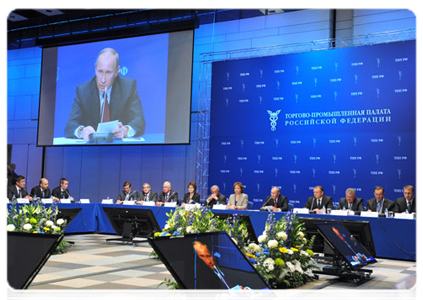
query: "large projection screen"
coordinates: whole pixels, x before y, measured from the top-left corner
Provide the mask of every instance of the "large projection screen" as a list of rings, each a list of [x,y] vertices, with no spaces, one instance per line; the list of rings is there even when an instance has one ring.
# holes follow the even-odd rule
[[[38,146],[75,145],[92,145],[88,141],[81,138],[78,129],[90,126],[96,131],[106,133],[114,131],[118,122],[127,127],[129,133],[123,138],[114,137],[113,142],[106,144],[188,144],[190,140],[190,121],[193,43],[193,30],[183,31],[109,40],[64,46],[43,48],[38,137]],[[118,53],[120,69],[113,67],[114,73],[101,69],[105,64],[96,64],[101,51],[109,47]],[[102,90],[99,76],[114,78],[111,85]],[[108,98],[110,116],[109,123],[104,118],[104,100]],[[107,98],[103,92],[108,90],[109,94]],[[105,123],[99,127],[99,123]]]

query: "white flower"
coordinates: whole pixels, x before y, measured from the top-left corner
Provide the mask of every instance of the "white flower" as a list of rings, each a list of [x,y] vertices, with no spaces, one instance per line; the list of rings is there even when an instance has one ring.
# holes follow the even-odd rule
[[[300,239],[301,237],[301,239],[304,238],[304,233],[300,231],[300,232],[297,233],[297,237],[298,235]]]
[[[47,221],[46,221],[45,225],[49,227],[50,227],[55,224],[50,220],[49,220]]]
[[[288,253],[289,255],[293,255],[294,253],[294,251],[290,249],[288,249]]]
[[[170,228],[170,225],[168,224],[166,224],[164,228],[166,230]]]
[[[274,269],[274,265],[272,264],[267,267],[269,271],[273,271]]]
[[[264,243],[266,241],[267,237],[266,235],[260,235],[258,238],[258,242],[260,243]]]
[[[288,237],[286,233],[282,231],[283,232],[278,232],[276,235],[278,239],[283,239],[281,240],[286,241]]]
[[[9,224],[8,226],[7,224],[7,231],[14,231],[15,230],[15,226],[13,224]]]
[[[295,260],[294,262],[295,270],[299,272],[301,274],[305,273],[304,272],[299,261]]]
[[[29,222],[29,218],[25,218],[25,222]]]
[[[295,269],[294,265],[290,262],[286,262],[286,265],[291,272],[294,272],[295,270]]]
[[[57,225],[59,225],[59,226],[63,224],[65,221],[61,218],[56,221]]]
[[[310,255],[308,253],[302,250],[300,251],[300,255],[308,257]]]
[[[264,260],[263,265],[266,266],[274,265],[274,260],[272,258],[268,258]]]
[[[187,234],[188,233],[192,233],[192,229],[193,231],[192,226],[188,226],[186,229]]]
[[[278,242],[275,240],[269,240],[268,244],[267,244],[269,248],[270,249],[277,248],[278,246]]]
[[[28,223],[24,225],[23,228],[24,230],[28,230],[28,231],[32,229],[32,225]]]
[[[250,243],[248,246],[248,249],[252,252],[258,252],[256,251],[258,246],[258,245],[254,243]]]

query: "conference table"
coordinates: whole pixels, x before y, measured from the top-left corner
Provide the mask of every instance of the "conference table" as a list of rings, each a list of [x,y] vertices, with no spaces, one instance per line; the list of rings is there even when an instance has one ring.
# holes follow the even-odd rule
[[[313,218],[335,220],[368,221],[370,225],[376,251],[377,257],[386,258],[408,260],[416,260],[416,219],[377,218],[356,216],[339,216],[327,214],[298,214],[299,217]],[[161,228],[165,228],[164,227],[168,218],[166,214],[176,210],[176,208],[156,206],[129,205],[113,204],[89,203],[90,204],[73,203],[69,204],[58,204],[59,209],[74,208],[81,208],[80,212],[72,221],[65,230],[65,234],[88,233],[116,234],[102,207],[137,209],[151,210]],[[235,214],[247,216],[249,217],[257,237],[264,231],[266,222],[269,212],[254,210],[212,210],[213,213],[224,214]],[[278,220],[287,215],[287,212],[276,212],[274,217]]]

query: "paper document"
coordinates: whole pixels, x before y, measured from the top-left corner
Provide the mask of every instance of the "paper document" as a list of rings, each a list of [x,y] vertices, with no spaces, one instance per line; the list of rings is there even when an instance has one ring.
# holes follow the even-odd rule
[[[113,132],[118,126],[118,120],[114,120],[114,121],[99,123],[98,122],[97,132],[102,133],[113,133]]]

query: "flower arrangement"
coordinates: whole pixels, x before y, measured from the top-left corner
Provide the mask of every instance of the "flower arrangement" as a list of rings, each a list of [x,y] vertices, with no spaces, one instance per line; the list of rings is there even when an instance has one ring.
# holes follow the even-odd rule
[[[251,243],[243,248],[243,251],[259,272],[268,282],[272,288],[292,288],[300,286],[314,279],[312,269],[318,269],[317,265],[313,258],[314,254],[312,249],[315,237],[314,235],[309,241],[304,235],[304,224],[297,218],[295,214],[290,214],[276,222],[274,213],[270,213],[267,220],[263,234],[258,237],[258,244]]]
[[[8,220],[7,231],[10,232],[21,232],[37,234],[63,234],[64,230],[67,225],[67,221],[61,218],[57,219],[58,210],[56,203],[48,207],[39,202],[35,202],[21,206],[14,203],[8,210],[7,222]],[[63,253],[66,251],[65,246],[70,244],[63,239],[56,250],[56,253]]]
[[[234,214],[232,218],[222,219],[215,215],[208,209],[204,207],[196,208],[188,211],[183,208],[177,208],[174,212],[173,210],[166,214],[168,219],[162,232],[157,232],[153,235],[156,237],[163,236],[175,236],[189,234],[210,232],[225,231],[228,233],[236,244],[241,247],[246,244],[250,240],[246,222],[242,220],[237,214]]]

